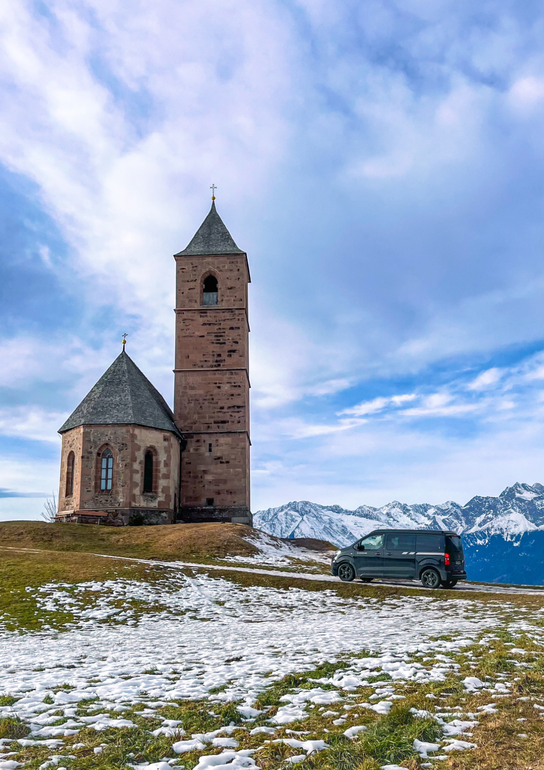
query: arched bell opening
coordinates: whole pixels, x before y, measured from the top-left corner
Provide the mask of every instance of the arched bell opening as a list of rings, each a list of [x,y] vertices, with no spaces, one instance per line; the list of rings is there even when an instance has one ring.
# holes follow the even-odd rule
[[[204,279],[202,285],[202,305],[218,305],[218,280],[213,274],[209,274]]]

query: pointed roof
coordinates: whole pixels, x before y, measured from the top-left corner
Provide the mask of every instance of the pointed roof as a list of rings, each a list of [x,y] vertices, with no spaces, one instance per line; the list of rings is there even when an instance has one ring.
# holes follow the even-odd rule
[[[216,210],[215,201],[213,201],[210,211],[186,248],[173,256],[184,256],[219,255],[232,254],[242,254],[246,253],[239,249]]]
[[[59,430],[60,434],[82,425],[131,424],[135,424],[172,432],[179,436],[181,435],[174,422],[174,415],[164,399],[124,350],[123,350]]]

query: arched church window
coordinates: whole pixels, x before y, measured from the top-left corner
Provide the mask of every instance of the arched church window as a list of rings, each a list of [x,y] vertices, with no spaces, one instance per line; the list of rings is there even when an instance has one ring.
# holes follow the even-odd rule
[[[113,484],[113,457],[112,453],[108,448],[102,453],[101,463],[100,486],[100,491],[111,491]]]
[[[216,277],[212,275],[208,275],[204,280],[203,285],[203,305],[218,305],[218,282]]]
[[[145,493],[153,493],[154,460],[154,456],[152,451],[148,450],[145,454],[144,459],[144,468],[143,491]]]
[[[67,459],[66,474],[66,496],[73,496],[74,478],[75,456],[73,451],[70,451]]]

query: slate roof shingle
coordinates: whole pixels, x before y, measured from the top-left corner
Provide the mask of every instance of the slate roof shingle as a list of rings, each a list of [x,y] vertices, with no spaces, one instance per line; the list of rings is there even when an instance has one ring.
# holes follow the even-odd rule
[[[181,437],[180,433],[174,422],[174,414],[164,399],[124,350],[123,350],[57,432],[62,433],[82,425],[135,424],[172,432]]]
[[[216,210],[215,202],[213,202],[210,211],[186,248],[173,256],[184,256],[239,254],[246,253],[239,249]]]

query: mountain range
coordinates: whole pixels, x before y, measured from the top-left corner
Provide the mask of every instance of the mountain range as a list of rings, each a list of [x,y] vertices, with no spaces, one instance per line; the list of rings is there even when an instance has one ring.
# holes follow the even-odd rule
[[[492,582],[521,583],[539,585],[544,583],[544,484],[516,483],[497,496],[475,496],[465,505],[450,501],[437,505],[424,503],[411,505],[395,501],[380,508],[363,505],[354,510],[347,510],[337,505],[325,506],[305,501],[289,503],[279,507],[256,512],[253,517],[254,527],[282,538],[315,538],[328,541],[339,547],[347,545],[376,528],[406,528],[451,530],[463,535],[467,570],[470,579]]]

